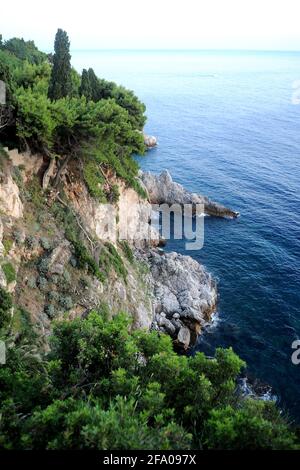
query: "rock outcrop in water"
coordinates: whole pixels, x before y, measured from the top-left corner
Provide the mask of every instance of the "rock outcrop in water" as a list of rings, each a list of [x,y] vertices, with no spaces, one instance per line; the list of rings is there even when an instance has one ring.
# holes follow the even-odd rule
[[[155,136],[151,136],[144,133],[143,135],[144,137],[144,142],[147,148],[152,148],[156,146],[157,144],[157,138]]]
[[[169,172],[165,169],[160,175],[156,175],[149,172],[140,172],[140,179],[148,193],[150,202],[153,204],[161,204],[165,203],[170,205],[174,204],[178,204],[182,205],[187,204],[204,204],[204,208],[205,214],[213,216],[235,218],[239,216],[239,213],[228,208],[211,200],[205,196],[190,192],[184,188],[181,184],[174,182]]]

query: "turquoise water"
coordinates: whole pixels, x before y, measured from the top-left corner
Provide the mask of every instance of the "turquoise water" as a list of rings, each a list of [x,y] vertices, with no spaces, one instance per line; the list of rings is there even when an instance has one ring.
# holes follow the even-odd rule
[[[119,52],[85,52],[73,52],[73,63],[77,69],[93,66],[98,75],[121,83],[134,90],[146,104],[148,119],[146,130],[159,138],[159,146],[140,159],[142,168],[156,172],[168,168],[175,179],[191,190],[201,193],[240,212],[241,218],[231,221],[205,217],[205,242],[202,250],[188,253],[208,268],[218,280],[219,290],[218,321],[200,340],[197,348],[211,354],[216,346],[231,346],[248,363],[249,373],[272,385],[282,407],[287,409],[296,419],[300,420],[300,367],[291,363],[291,342],[300,336],[300,190],[300,107],[291,103],[293,81],[300,80],[300,53],[240,52],[157,52],[153,51]],[[184,252],[184,243],[176,240],[169,243],[168,249]]]

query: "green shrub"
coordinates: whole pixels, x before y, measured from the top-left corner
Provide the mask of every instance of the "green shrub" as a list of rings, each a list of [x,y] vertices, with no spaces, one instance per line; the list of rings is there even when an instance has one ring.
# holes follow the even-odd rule
[[[103,189],[103,186],[105,181],[103,176],[100,171],[96,162],[90,161],[85,163],[83,173],[84,179],[86,183],[88,189],[90,193],[93,197],[97,198],[100,203],[105,203],[107,201],[106,195]]]
[[[37,287],[37,283],[36,278],[32,276],[32,277],[29,278],[27,284],[30,289],[35,289]]]
[[[33,250],[37,247],[38,243],[38,241],[36,237],[32,235],[28,235],[26,238],[25,243],[28,248],[32,250]]]
[[[133,263],[134,261],[134,255],[131,248],[126,240],[123,240],[119,242],[119,243],[126,257],[130,263]]]
[[[48,272],[49,268],[49,259],[47,258],[41,258],[38,264],[38,270],[40,274],[45,276]]]
[[[24,232],[20,229],[15,229],[13,233],[13,238],[17,245],[20,246],[24,243],[25,237]]]
[[[80,285],[82,289],[86,289],[90,287],[90,283],[88,278],[82,277],[80,279]]]
[[[236,409],[229,405],[223,408],[212,410],[206,425],[206,444],[209,448],[214,449],[245,450],[254,450],[267,449],[271,450],[296,449],[296,438],[287,427],[286,422],[277,409],[274,402],[266,402],[258,400],[246,399],[240,409]]]
[[[10,284],[10,283],[15,281],[16,279],[16,272],[14,267],[11,263],[7,262],[9,263],[5,263],[2,265],[2,269],[5,275],[7,283]]]
[[[42,237],[40,239],[40,243],[43,249],[46,250],[50,250],[51,248],[51,243],[48,238]]]
[[[13,245],[13,240],[8,238],[4,238],[3,240],[3,244],[5,251],[5,252],[7,255],[10,251]]]
[[[38,213],[37,219],[39,224],[43,225],[48,221],[49,217],[48,213],[45,211]]]
[[[60,282],[60,276],[56,274],[53,274],[51,277],[51,281],[54,285],[58,285]]]
[[[208,358],[202,353],[197,353],[195,357],[179,356],[173,351],[171,337],[155,332],[150,333],[140,330],[130,333],[131,321],[123,314],[117,315],[109,322],[107,308],[98,312],[91,312],[85,319],[63,320],[54,323],[50,354],[31,354],[25,349],[12,348],[8,350],[6,368],[0,368],[0,379],[1,447],[17,449],[109,449],[113,450],[146,449],[178,450],[207,449],[299,449],[299,441],[284,417],[276,408],[275,404],[251,399],[246,400],[236,393],[236,380],[244,364],[231,350],[218,349],[214,358]]]
[[[17,110],[17,117],[16,121],[17,127],[17,135],[22,140],[30,143],[32,149],[39,151],[41,148],[46,147],[51,148],[53,145],[53,133],[55,126],[55,122],[52,117],[50,106],[50,102],[46,96],[35,89],[30,88],[26,89],[21,87],[16,90]]]
[[[54,290],[53,290],[49,292],[48,291],[48,295],[49,301],[57,302],[59,301],[59,297],[60,297],[58,292]]]
[[[23,342],[30,343],[37,341],[38,337],[33,327],[31,320],[30,313],[21,307],[18,306],[14,308],[13,315],[10,326],[10,330],[15,337],[15,342],[19,344]]]
[[[6,151],[4,149],[1,143],[0,144],[0,170],[2,169],[4,161],[7,160],[8,160],[8,155]],[[1,55],[0,58],[1,60]]]
[[[71,266],[75,268],[77,267],[77,260],[75,256],[71,256],[70,261]]]
[[[9,324],[11,318],[12,300],[11,295],[3,289],[0,286],[0,329],[4,328],[5,327]]]
[[[62,308],[66,310],[70,310],[73,306],[73,301],[71,297],[69,296],[65,296],[61,295],[59,299],[59,302]]]
[[[15,167],[14,165],[12,172],[12,176],[14,181],[20,189],[23,189],[24,183],[23,184],[23,179],[20,167]]]
[[[70,284],[71,280],[71,273],[70,275],[69,271],[65,270],[63,274],[64,282],[65,280],[66,284]]]
[[[77,267],[80,269],[86,269],[93,275],[103,283],[106,277],[100,272],[98,264],[96,262],[89,253],[87,249],[83,243],[77,240],[73,239],[72,244],[74,248],[75,254],[77,261]],[[69,238],[70,242],[72,239]]]
[[[45,291],[46,290],[48,286],[48,282],[47,278],[43,276],[39,276],[37,280],[37,284],[39,288],[41,291]]]
[[[42,191],[41,185],[39,181],[38,177],[33,177],[27,185],[25,195],[26,193],[26,199],[32,203],[37,209],[43,209],[44,207],[45,200]]]
[[[47,315],[50,319],[53,319],[55,315],[56,311],[55,307],[53,306],[55,305],[49,304],[45,306],[44,310]]]
[[[6,41],[2,47],[4,51],[7,51],[22,61],[26,61],[31,64],[40,64],[45,61],[47,57],[46,54],[38,50],[33,41],[25,41],[24,39],[16,38],[15,37]]]
[[[117,275],[121,276],[126,282],[127,271],[124,265],[123,261],[121,257],[118,253],[115,247],[111,243],[107,242],[102,248],[99,258],[99,267],[103,270],[106,275],[108,275],[111,269],[114,269]]]
[[[109,195],[109,202],[111,202],[113,204],[117,202],[118,202],[120,194],[119,190],[119,186],[117,184],[113,184],[110,188]]]
[[[34,223],[32,229],[33,227],[34,232],[39,232],[41,228],[40,224],[37,222]]]

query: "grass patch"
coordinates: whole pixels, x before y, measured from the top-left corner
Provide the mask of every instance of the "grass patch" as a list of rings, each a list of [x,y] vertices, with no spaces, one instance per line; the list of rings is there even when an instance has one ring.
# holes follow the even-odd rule
[[[24,189],[24,185],[22,173],[22,168],[14,166],[12,170],[12,177],[14,181],[17,185],[20,190],[22,190]]]
[[[2,269],[6,278],[7,283],[9,284],[14,281],[16,280],[16,273],[15,269],[12,264],[8,262],[2,265]]]
[[[107,198],[105,193],[103,189],[103,185],[105,182],[103,175],[100,171],[99,166],[95,161],[91,161],[85,163],[83,170],[83,174],[85,182],[87,186],[88,190],[92,197],[95,197],[99,202],[103,203],[107,202]]]
[[[122,277],[126,282],[127,275],[127,271],[124,265],[123,261],[121,257],[118,253],[115,247],[110,243],[106,243],[103,247],[99,259],[99,264],[100,268],[104,270],[107,276],[112,268],[115,270],[116,274]]]
[[[75,252],[75,256],[78,262],[77,266],[81,269],[87,268],[88,272],[93,275],[97,278],[103,283],[106,277],[101,272],[95,260],[90,254],[88,250],[83,243],[79,240],[75,239],[71,236],[68,236],[66,232],[67,239],[73,244]]]
[[[147,194],[137,178],[139,167],[138,163],[122,148],[118,149],[117,153],[111,151],[110,147],[103,142],[101,143],[96,148],[87,149],[86,152],[84,166],[89,168],[88,175],[94,166],[93,176],[100,175],[92,179],[92,175],[89,175],[92,183],[92,189],[98,181],[103,182],[103,176],[99,169],[98,165],[102,165],[103,168],[112,170],[114,174],[125,182],[127,186],[133,188],[142,199],[147,199]],[[113,202],[118,196],[115,189],[110,188],[111,194],[107,193],[107,198]],[[88,186],[89,186],[89,182],[86,181]]]
[[[13,245],[13,240],[9,238],[4,238],[3,241],[3,245],[5,250],[5,254],[8,254],[10,251]]]
[[[26,338],[28,340],[35,340],[37,337],[37,333],[34,331],[32,323],[30,318],[30,314],[26,310],[21,307],[14,308],[14,313],[12,318],[11,327],[11,333],[19,335],[18,340],[19,341]]]
[[[44,198],[42,190],[38,177],[34,176],[30,181],[26,187],[25,196],[26,200],[30,202],[38,209],[42,209],[45,203],[45,198]]]
[[[123,241],[119,241],[119,245],[120,245],[125,255],[125,256],[132,265],[134,261],[134,256],[131,248],[126,240],[121,240]]]

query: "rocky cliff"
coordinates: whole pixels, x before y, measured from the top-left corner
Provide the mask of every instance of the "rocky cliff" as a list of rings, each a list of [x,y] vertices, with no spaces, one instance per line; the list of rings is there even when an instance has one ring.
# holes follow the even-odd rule
[[[119,200],[113,207],[101,204],[89,194],[85,184],[70,167],[62,176],[62,188],[55,192],[41,189],[49,167],[39,155],[21,154],[12,150],[1,163],[0,188],[0,284],[14,294],[15,305],[26,309],[42,335],[49,335],[52,319],[66,315],[71,319],[83,315],[100,305],[106,305],[110,316],[123,310],[133,317],[133,326],[137,328],[156,329],[171,335],[178,347],[186,349],[193,343],[216,307],[217,295],[216,283],[208,272],[192,258],[175,253],[164,253],[156,247],[159,238],[152,237],[151,242],[143,240],[118,241],[116,234],[128,223],[135,232],[140,221],[141,211],[146,215],[147,224],[152,208],[150,202],[142,199],[132,188],[127,188],[121,180],[113,179],[119,190]],[[165,172],[158,177],[145,173],[141,174],[141,179],[149,194],[151,202],[173,202],[204,201],[207,212],[234,216],[234,212],[213,203],[206,198],[189,193],[171,179],[169,173]],[[124,212],[128,217],[120,217]]]

